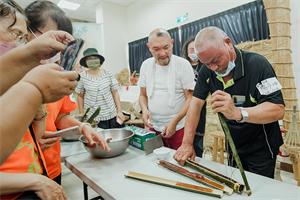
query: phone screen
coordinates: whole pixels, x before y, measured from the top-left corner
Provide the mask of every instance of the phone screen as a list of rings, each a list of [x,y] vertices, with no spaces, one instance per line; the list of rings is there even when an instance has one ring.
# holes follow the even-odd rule
[[[64,71],[72,71],[76,63],[77,57],[78,59],[78,54],[83,45],[84,41],[80,38],[79,39],[75,39],[75,40],[70,42],[67,46],[62,58],[62,60],[60,64],[60,66],[64,68]]]

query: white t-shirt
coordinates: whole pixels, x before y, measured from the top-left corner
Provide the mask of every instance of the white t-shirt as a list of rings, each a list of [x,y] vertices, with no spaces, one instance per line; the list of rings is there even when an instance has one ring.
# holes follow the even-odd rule
[[[167,79],[168,75],[168,69],[169,65],[165,66],[156,65],[155,77],[154,84],[153,93],[151,97],[152,98],[148,98],[148,109],[152,115],[153,121],[153,126],[156,131],[162,131],[166,124],[170,122],[178,113],[181,109],[185,101],[184,89],[187,89],[186,85],[194,83],[194,76],[192,68],[189,62],[183,58],[177,57],[180,60],[176,62],[181,64],[176,66],[175,89],[175,106],[172,108],[168,106],[169,99]],[[138,83],[138,86],[146,88],[147,86],[147,78],[148,72],[150,67],[153,67],[153,62],[148,60],[154,58],[150,58],[143,62],[140,71],[140,75]],[[185,117],[176,125],[176,131],[184,127]]]

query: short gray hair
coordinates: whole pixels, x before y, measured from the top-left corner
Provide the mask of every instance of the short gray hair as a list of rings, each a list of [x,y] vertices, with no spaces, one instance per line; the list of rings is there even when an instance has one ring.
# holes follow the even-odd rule
[[[148,41],[149,44],[151,39],[151,38],[155,37],[159,37],[166,36],[171,39],[171,37],[168,31],[162,28],[158,28],[154,30],[149,34]]]
[[[210,26],[211,27],[207,27],[198,32],[198,33],[195,38],[195,51],[197,54],[202,52],[206,50],[210,47],[213,46],[217,49],[224,45],[222,45],[224,41],[224,39],[228,37],[226,33],[218,27]]]

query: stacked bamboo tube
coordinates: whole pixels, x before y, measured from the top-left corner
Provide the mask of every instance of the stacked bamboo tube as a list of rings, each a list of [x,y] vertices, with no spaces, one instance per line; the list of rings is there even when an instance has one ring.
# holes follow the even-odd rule
[[[277,75],[278,79],[282,86],[282,92],[285,104],[286,104],[285,111],[285,115],[283,121],[283,126],[285,134],[288,138],[288,135],[287,135],[291,125],[293,113],[293,105],[296,105],[298,109],[296,111],[297,119],[297,123],[300,130],[299,112],[299,108],[297,99],[296,94],[296,90],[293,73],[292,65],[291,36],[290,32],[291,28],[290,15],[290,0],[263,0],[265,8],[267,15],[270,32],[270,36],[272,45],[273,59],[272,65]],[[280,149],[286,152],[290,153],[290,158],[291,160],[296,181],[298,177],[298,161],[300,150],[300,148],[292,148],[285,145],[281,145]]]
[[[273,59],[272,65],[275,71],[279,81],[282,86],[282,90],[284,101],[286,105],[285,110],[285,115],[283,121],[283,125],[285,136],[290,128],[293,110],[293,105],[297,105],[298,105],[296,94],[296,90],[292,66],[291,36],[290,29],[291,31],[290,12],[290,0],[263,0],[265,8],[267,15],[270,32],[270,36],[272,45]],[[298,126],[300,129],[299,112],[299,107],[297,106],[297,120]]]

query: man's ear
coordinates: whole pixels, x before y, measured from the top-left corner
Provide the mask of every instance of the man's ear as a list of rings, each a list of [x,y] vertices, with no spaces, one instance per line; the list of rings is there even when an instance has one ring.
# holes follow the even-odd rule
[[[173,46],[174,40],[174,39],[171,39],[171,43]]]
[[[233,46],[231,39],[229,37],[225,37],[227,38],[224,38],[224,41],[231,49]]]
[[[150,45],[148,43],[146,44],[150,52]]]

